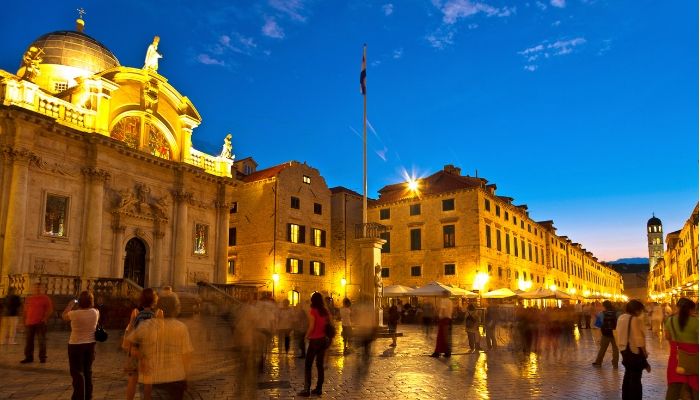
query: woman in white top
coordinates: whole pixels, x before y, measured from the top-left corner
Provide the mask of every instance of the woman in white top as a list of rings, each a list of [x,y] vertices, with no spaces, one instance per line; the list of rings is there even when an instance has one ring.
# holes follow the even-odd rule
[[[645,326],[643,319],[644,305],[637,300],[631,300],[626,306],[625,313],[618,318],[616,330],[618,337],[618,345],[621,350],[625,372],[622,385],[622,400],[642,400],[642,385],[641,380],[643,370],[652,371],[647,361],[648,353],[646,349]],[[631,354],[625,354],[628,348]]]
[[[68,351],[69,367],[72,380],[73,391],[72,400],[83,399],[87,400],[92,399],[93,386],[92,381],[92,365],[95,353],[95,332],[100,312],[94,308],[94,299],[91,293],[83,290],[77,300],[71,300],[62,313],[62,318],[71,323],[71,332],[68,345]]]

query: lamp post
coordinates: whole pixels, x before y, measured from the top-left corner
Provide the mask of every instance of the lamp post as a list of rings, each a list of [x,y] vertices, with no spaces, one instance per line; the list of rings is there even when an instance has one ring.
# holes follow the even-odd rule
[[[274,301],[275,299],[275,286],[276,284],[279,280],[279,275],[278,273],[274,273],[272,276],[272,283],[273,281],[272,288],[272,297]]]
[[[341,281],[341,286],[343,287],[344,293],[344,298],[347,298],[347,282],[346,278],[342,278]]]

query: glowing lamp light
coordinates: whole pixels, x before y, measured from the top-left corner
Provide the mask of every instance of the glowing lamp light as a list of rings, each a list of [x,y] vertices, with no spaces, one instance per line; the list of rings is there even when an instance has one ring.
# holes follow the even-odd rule
[[[553,284],[554,285],[552,285],[548,288],[552,291],[556,291],[557,290],[557,286]]]
[[[589,297],[591,294],[592,293],[588,290],[585,290],[584,293],[584,297]]]
[[[280,277],[278,273],[274,273],[272,276],[272,278],[273,282],[277,283],[278,282]]]
[[[341,282],[341,286],[346,286],[347,282],[348,281],[344,278],[342,278],[340,282]]]
[[[486,273],[481,272],[476,274],[473,284],[473,288],[476,290],[483,291],[484,288],[489,279],[489,275]]]

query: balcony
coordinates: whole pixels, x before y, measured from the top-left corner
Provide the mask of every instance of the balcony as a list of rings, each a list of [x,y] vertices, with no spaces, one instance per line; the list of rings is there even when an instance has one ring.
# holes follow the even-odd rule
[[[355,224],[355,239],[372,238],[376,239],[381,238],[381,234],[389,231],[392,227],[373,222],[372,223],[360,224]]]

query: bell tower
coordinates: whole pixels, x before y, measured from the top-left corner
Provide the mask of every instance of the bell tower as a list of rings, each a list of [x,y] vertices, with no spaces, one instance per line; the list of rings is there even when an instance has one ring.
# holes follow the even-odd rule
[[[647,222],[647,232],[649,256],[650,271],[652,270],[658,261],[663,258],[664,251],[663,236],[662,224],[661,220],[653,215]]]

